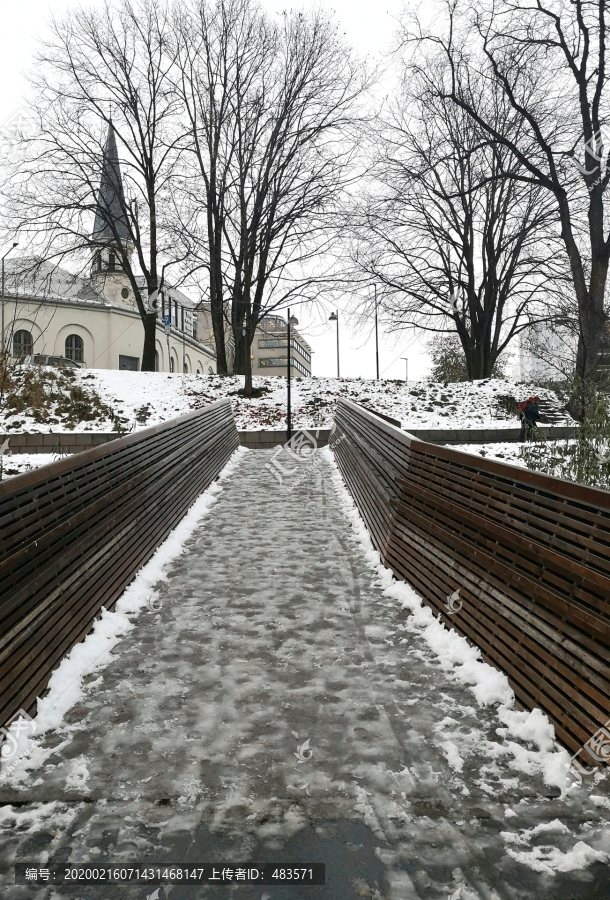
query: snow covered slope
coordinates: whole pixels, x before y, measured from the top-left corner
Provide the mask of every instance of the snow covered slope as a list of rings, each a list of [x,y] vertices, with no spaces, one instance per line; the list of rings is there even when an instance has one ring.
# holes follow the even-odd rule
[[[424,382],[323,378],[309,378],[292,381],[293,429],[331,426],[337,398],[347,398],[400,420],[403,428],[450,428],[515,427],[519,422],[502,407],[499,399],[509,395],[521,401],[534,393],[549,401],[558,412],[562,406],[554,393],[531,384],[520,384],[510,380],[492,380],[444,385]],[[154,425],[225,397],[230,398],[238,429],[282,430],[285,426],[286,404],[286,379],[275,377],[254,377],[255,388],[262,389],[261,396],[249,401],[236,393],[243,385],[243,377],[233,376],[228,377],[100,370],[83,370],[76,374],[84,389],[93,389],[121,420],[121,427],[128,431]],[[60,412],[49,416],[56,421],[37,421],[27,411],[4,417],[0,411],[0,432],[60,432],[69,430]],[[114,431],[117,424],[110,419],[99,418],[77,423],[73,431]],[[567,415],[563,419],[566,425],[573,422]],[[561,412],[554,425],[562,420]]]

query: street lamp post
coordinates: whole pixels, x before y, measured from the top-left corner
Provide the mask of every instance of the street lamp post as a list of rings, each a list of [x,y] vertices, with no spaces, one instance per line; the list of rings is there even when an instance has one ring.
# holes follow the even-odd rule
[[[1,323],[2,345],[2,359],[4,359],[6,351],[5,330],[5,266],[4,261],[6,257],[14,248],[18,246],[18,242],[14,242],[12,246],[6,252],[1,259]]]
[[[340,376],[340,368],[339,345],[339,320],[338,311],[334,311],[329,317],[329,321],[333,321],[336,322],[337,357],[337,378],[341,377]]]
[[[379,365],[379,354],[378,331],[378,312],[377,291],[377,287],[375,284],[374,288],[375,302],[375,332],[376,354],[376,379],[379,380],[380,378]]]
[[[290,307],[287,311],[287,441],[290,441],[292,436],[291,409],[291,324],[297,325],[298,321],[295,317],[291,317],[290,312]]]

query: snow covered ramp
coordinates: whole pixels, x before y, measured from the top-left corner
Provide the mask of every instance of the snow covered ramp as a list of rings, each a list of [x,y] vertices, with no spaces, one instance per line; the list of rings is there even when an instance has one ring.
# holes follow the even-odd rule
[[[329,450],[315,453],[296,474],[277,482],[272,451],[240,451],[231,471],[212,492],[171,552],[163,547],[99,627],[113,648],[52,685],[31,755],[2,780],[2,899],[145,898],[153,889],[121,887],[16,887],[10,869],[14,860],[87,862],[325,862],[325,887],[162,887],[159,898],[243,897],[249,900],[297,898],[408,900],[415,898],[606,898],[609,890],[610,798],[605,784],[570,788],[566,775],[567,753],[554,743],[552,729],[543,716],[516,712],[506,678],[485,665],[461,637],[444,629],[410,587],[395,582],[381,564],[341,483]],[[74,691],[69,705],[62,702],[66,691]]]

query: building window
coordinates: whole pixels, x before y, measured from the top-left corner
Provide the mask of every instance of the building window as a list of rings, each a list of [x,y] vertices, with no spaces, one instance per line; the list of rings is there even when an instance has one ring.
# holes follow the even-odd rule
[[[129,296],[129,291],[127,288],[123,288],[121,291],[121,296],[123,299],[127,299]]]
[[[259,367],[263,368],[272,367],[276,367],[287,368],[287,357],[279,357],[273,358],[259,358],[258,363]],[[308,378],[309,373],[305,367],[297,360],[291,356],[291,369],[295,369]]]
[[[78,334],[70,334],[65,341],[65,357],[74,361],[82,363],[84,360],[84,341]]]
[[[22,359],[27,356],[32,355],[33,351],[33,341],[31,333],[26,330],[18,330],[13,337],[13,356],[19,359]]]
[[[175,369],[175,362],[173,357],[171,355],[170,358],[170,373],[174,373]]]
[[[301,354],[306,360],[309,364],[311,361],[311,357],[309,353],[295,340],[291,338],[291,347]]]
[[[259,339],[258,344],[259,349],[275,348],[287,348],[287,339]]]
[[[259,349],[283,348],[287,348],[287,338],[281,339],[272,338],[270,339],[259,339],[258,344]],[[311,361],[311,356],[295,339],[291,337],[291,348],[295,349],[309,364]]]
[[[277,357],[275,358],[263,358],[259,359],[259,367],[287,367],[287,357]]]
[[[108,267],[109,271],[113,271],[115,270],[116,260],[116,256],[114,252],[110,250],[108,260]]]
[[[139,359],[131,356],[119,355],[119,370],[138,371],[138,365]]]
[[[160,363],[159,354],[158,350],[155,350],[155,370],[157,373],[160,369]]]

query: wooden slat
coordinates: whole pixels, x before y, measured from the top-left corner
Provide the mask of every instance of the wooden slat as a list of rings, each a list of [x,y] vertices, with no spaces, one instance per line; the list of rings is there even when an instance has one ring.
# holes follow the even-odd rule
[[[52,671],[74,644],[85,637],[103,606],[110,610],[140,567],[145,564],[197,497],[214,480],[240,442],[228,401],[221,401],[196,412],[91,449],[0,484],[0,723],[7,724],[21,707],[32,714],[36,700],[46,686]]]
[[[610,716],[610,493],[420,441],[350,401],[339,401],[330,443],[341,471],[386,566],[414,586],[447,626],[455,629],[479,647],[486,661],[505,671],[522,707],[541,707],[553,723],[559,739],[575,752]],[[459,587],[463,606],[457,615],[448,614],[446,598]]]

